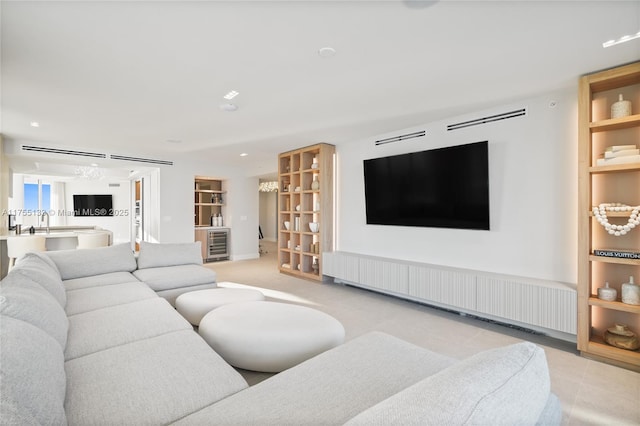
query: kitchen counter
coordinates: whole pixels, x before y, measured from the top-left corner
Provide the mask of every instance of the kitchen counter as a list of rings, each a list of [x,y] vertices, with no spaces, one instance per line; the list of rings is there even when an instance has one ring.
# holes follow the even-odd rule
[[[33,235],[40,235],[46,237],[46,247],[47,251],[75,249],[77,245],[77,235],[81,233],[107,233],[111,234],[111,231],[106,230],[92,226],[52,226],[47,234],[45,228],[36,228],[36,233]],[[21,238],[30,236],[28,229],[23,229],[21,235],[17,235],[10,231],[8,234],[0,235],[0,279],[7,275],[9,259],[7,252],[7,246],[6,239],[12,237],[17,237]],[[110,240],[110,244],[114,243]]]

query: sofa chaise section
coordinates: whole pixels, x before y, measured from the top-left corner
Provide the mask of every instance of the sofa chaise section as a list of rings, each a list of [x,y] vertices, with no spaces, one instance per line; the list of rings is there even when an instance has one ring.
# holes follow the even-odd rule
[[[204,267],[201,252],[201,241],[191,243],[164,243],[164,244],[141,242],[137,262],[137,269],[132,273],[136,278],[144,282],[160,296],[168,300],[175,307],[175,300],[180,294],[191,291],[216,288],[216,273],[212,270]]]
[[[221,425],[311,425],[315,424],[340,425],[365,410],[424,378],[442,370],[456,361],[451,358],[441,355],[381,332],[372,332],[349,341],[251,387],[187,417],[175,424],[181,426],[211,424],[212,420]]]
[[[164,299],[156,296],[152,298],[89,311],[67,317],[69,323],[67,342],[65,349],[65,360],[69,360],[110,348],[180,330],[192,330],[192,326]]]
[[[65,367],[67,378],[67,389],[65,407],[68,420],[71,425],[102,424],[106,425],[143,424],[156,425],[167,424],[246,388],[247,384],[241,376],[218,355],[192,330],[181,330],[111,348],[67,361]]]

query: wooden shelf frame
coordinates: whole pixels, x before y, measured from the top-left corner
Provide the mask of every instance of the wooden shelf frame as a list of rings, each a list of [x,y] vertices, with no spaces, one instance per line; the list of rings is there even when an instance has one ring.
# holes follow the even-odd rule
[[[225,183],[222,179],[200,176],[196,176],[194,180],[194,226],[210,226],[210,221],[211,215],[221,214],[224,218],[224,213],[223,208],[226,205],[223,198],[223,202],[215,203],[210,202],[211,196],[215,194],[220,195],[225,195],[228,193],[224,188]]]
[[[604,301],[597,298],[593,293],[600,283],[594,281],[594,275],[600,277],[628,270],[619,268],[631,268],[640,274],[640,260],[597,256],[593,255],[593,250],[607,244],[599,230],[596,234],[592,209],[598,200],[603,198],[604,193],[616,188],[616,182],[640,182],[640,163],[595,166],[595,160],[600,153],[593,150],[608,146],[629,144],[629,132],[640,131],[640,114],[619,118],[602,118],[608,114],[611,103],[617,101],[617,93],[624,93],[627,100],[631,94],[634,111],[640,109],[640,61],[608,70],[584,76],[579,81],[578,160],[578,202],[578,331],[577,346],[583,355],[640,372],[640,351],[633,351],[617,348],[605,343],[595,330],[601,330],[611,322],[621,319],[628,322],[631,329],[640,335],[640,306],[625,304],[619,301]],[[636,235],[640,229],[635,229],[627,235],[619,237],[621,246],[640,253],[640,247],[636,247]],[[611,212],[607,216],[619,218],[629,218],[629,212]],[[598,176],[598,186],[594,187],[594,176]],[[640,204],[640,199],[631,198],[635,205]],[[637,194],[637,186],[630,193]],[[628,173],[637,173],[638,179]]]
[[[278,263],[281,272],[316,281],[323,281],[322,266],[322,253],[333,249],[333,195],[335,146],[322,143],[279,154],[278,160],[278,183],[279,187],[278,202]],[[319,222],[319,232],[313,232],[308,228],[309,222]],[[311,189],[314,178],[318,180],[320,189]],[[312,266],[315,259],[318,264],[317,274]],[[284,228],[284,221],[291,223],[288,230]],[[299,227],[295,228],[296,218],[299,222]],[[318,251],[314,252],[311,247],[317,247]]]

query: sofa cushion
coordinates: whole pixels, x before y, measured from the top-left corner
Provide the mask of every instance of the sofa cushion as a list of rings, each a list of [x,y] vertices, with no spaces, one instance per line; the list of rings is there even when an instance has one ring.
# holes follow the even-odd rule
[[[137,281],[137,278],[130,272],[112,272],[109,273],[64,280],[63,283],[67,291],[85,288],[132,282]]]
[[[67,342],[68,320],[64,310],[51,294],[39,285],[25,277],[11,273],[0,283],[0,314],[24,321],[42,330],[55,339],[63,351]]]
[[[212,270],[200,265],[189,264],[165,267],[157,267],[146,269],[138,269],[132,273],[135,277],[149,285],[153,290],[158,291],[205,284],[212,284],[216,282],[216,273]]]
[[[69,424],[80,425],[105,424],[119,425],[152,424],[166,424],[176,420],[243,389],[247,388],[247,383],[235,370],[226,363],[192,330],[183,330],[119,346],[68,361],[66,367],[69,386],[65,404]],[[208,419],[208,424],[217,419]]]
[[[175,307],[177,297],[184,293],[194,291],[217,288],[217,283],[210,283],[208,284],[200,284],[192,286],[181,287],[176,289],[162,290],[155,291],[157,295],[167,300],[171,305]]]
[[[221,425],[240,424],[285,425],[342,424],[360,412],[417,382],[451,365],[455,360],[409,343],[384,333],[372,332],[357,338],[297,365],[181,420],[178,425],[200,425],[211,424],[212,420]]]
[[[46,252],[46,255],[53,260],[57,267],[63,280],[97,275],[120,271],[131,272],[136,269],[136,262],[135,257],[129,243],[124,243],[111,246],[87,249],[79,249],[54,251]]]
[[[347,423],[351,426],[358,425],[384,424],[395,425],[426,425],[459,424],[473,425],[504,424],[535,425],[544,409],[550,394],[550,381],[544,350],[529,342],[523,342],[517,344],[481,352],[415,384],[360,414]]]
[[[190,243],[149,243],[144,241],[140,243],[140,248],[137,260],[138,269],[142,269],[191,264],[199,265],[203,263],[201,248],[201,241]]]
[[[0,315],[0,339],[2,346],[0,353],[0,403],[1,423],[8,425],[41,424],[61,425],[66,423],[64,404],[66,386],[63,353],[59,343],[45,332],[30,324],[4,315]]]
[[[37,258],[42,261],[46,263],[59,277],[60,273],[55,263],[51,259],[51,258],[46,255],[46,252],[29,252],[24,255],[21,259],[17,260],[17,263],[25,259],[33,258]]]
[[[146,284],[137,281],[128,283],[115,284],[108,286],[93,287],[75,290],[67,292],[67,301],[66,311],[68,316],[70,316],[99,309],[158,297]]]
[[[26,253],[11,271],[11,275],[20,275],[26,277],[40,285],[54,297],[64,309],[66,302],[66,292],[57,268],[51,260],[39,253]]]
[[[65,359],[68,360],[106,349],[171,332],[181,330],[192,330],[192,326],[179,314],[170,305],[164,298],[153,298],[121,305],[100,309],[71,316],[69,320],[69,328],[68,341],[65,352]]]

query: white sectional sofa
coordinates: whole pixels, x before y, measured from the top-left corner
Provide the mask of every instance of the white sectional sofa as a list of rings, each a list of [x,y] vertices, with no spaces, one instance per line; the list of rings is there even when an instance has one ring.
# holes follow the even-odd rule
[[[0,424],[100,425],[213,425],[250,424],[255,425],[360,424],[560,424],[561,409],[557,398],[551,393],[544,350],[529,342],[488,351],[460,362],[379,332],[368,333],[276,375],[252,387],[203,340],[161,294],[172,300],[184,288],[215,287],[215,283],[201,283],[211,270],[194,264],[185,253],[195,246],[164,244],[142,247],[138,261],[126,245],[64,252],[34,253],[26,255],[0,284]]]

